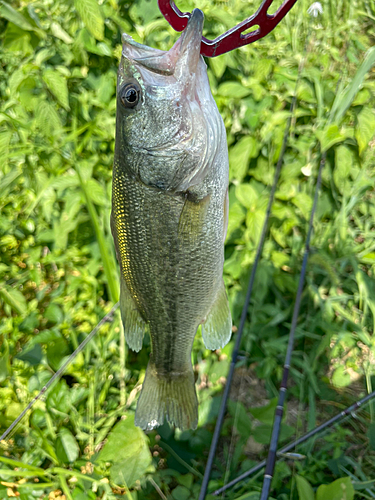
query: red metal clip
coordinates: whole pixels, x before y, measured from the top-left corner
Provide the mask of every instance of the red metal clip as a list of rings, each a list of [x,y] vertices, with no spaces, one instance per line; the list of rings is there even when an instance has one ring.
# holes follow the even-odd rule
[[[201,54],[207,57],[214,57],[225,53],[242,46],[246,45],[266,36],[270,32],[271,32],[295,4],[297,0],[286,0],[280,8],[273,15],[268,15],[267,11],[274,0],[264,0],[262,4],[255,15],[245,20],[222,35],[213,40],[202,37]],[[191,13],[182,13],[176,6],[173,0],[158,0],[159,8],[163,15],[172,27],[177,31],[183,31],[187,25]],[[242,33],[257,24],[259,28],[250,33],[244,34]]]

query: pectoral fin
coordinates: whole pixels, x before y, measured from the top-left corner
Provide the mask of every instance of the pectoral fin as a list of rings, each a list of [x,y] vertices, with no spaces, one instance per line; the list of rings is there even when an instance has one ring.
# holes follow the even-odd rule
[[[187,196],[180,216],[178,230],[179,238],[184,240],[188,239],[191,241],[196,241],[202,232],[203,226],[207,212],[210,199],[210,195],[208,195],[199,201],[191,201]]]
[[[140,314],[124,280],[121,276],[120,304],[121,316],[124,329],[125,338],[128,345],[131,349],[137,352],[142,348],[142,344],[145,331],[147,325]]]
[[[225,346],[229,342],[232,331],[232,320],[228,300],[225,289],[224,282],[222,281],[215,300],[204,323],[202,325],[202,335],[204,343],[207,349],[215,350]]]

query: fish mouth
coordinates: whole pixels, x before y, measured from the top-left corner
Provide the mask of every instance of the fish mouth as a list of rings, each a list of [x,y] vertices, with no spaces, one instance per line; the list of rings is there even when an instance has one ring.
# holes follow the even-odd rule
[[[180,66],[188,68],[190,73],[195,73],[200,57],[200,53],[202,36],[204,17],[202,10],[196,8],[193,11],[189,19],[188,24],[181,37],[179,56],[178,60],[176,64],[175,72],[179,70]]]
[[[200,53],[204,16],[202,10],[196,8],[192,12],[187,25],[181,36],[170,50],[166,52],[148,47],[135,42],[129,35],[123,35],[123,40],[124,44],[123,51],[123,55],[127,58],[155,73],[165,75],[174,75],[177,80],[189,78],[191,74],[196,72],[200,57]]]

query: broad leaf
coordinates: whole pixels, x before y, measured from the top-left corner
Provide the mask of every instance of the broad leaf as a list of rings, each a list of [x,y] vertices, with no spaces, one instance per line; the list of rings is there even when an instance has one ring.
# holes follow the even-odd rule
[[[246,174],[248,170],[248,164],[250,159],[256,156],[258,152],[258,148],[256,142],[254,138],[250,136],[244,136],[233,146],[229,150],[230,178],[242,181]]]
[[[30,31],[36,30],[35,28],[20,12],[16,10],[10,5],[6,1],[0,0],[0,16],[6,19],[14,24],[23,30]]]
[[[112,463],[110,474],[113,481],[117,484],[131,487],[137,480],[141,478],[150,467],[152,460],[151,454],[148,445],[148,440],[143,431],[134,425],[134,415],[127,414],[124,420],[121,420],[113,429],[110,434],[107,442],[98,457],[98,460],[104,461]]]
[[[238,98],[242,98],[251,94],[251,89],[244,87],[241,83],[237,82],[229,81],[231,82],[225,82],[221,84],[218,88],[217,93],[222,96],[227,97]]]
[[[75,461],[79,455],[79,448],[76,440],[70,430],[64,427],[62,427],[59,432],[58,438],[56,444],[56,453],[58,457],[62,462],[67,463],[67,462],[71,463]]]
[[[74,4],[77,11],[82,20],[89,31],[96,39],[101,41],[104,37],[104,22],[97,0],[75,0]]]
[[[340,478],[328,485],[321,485],[317,490],[316,496],[316,500],[353,500],[354,496],[354,489],[352,484],[350,478],[346,477],[347,478]]]
[[[61,25],[56,22],[52,22],[50,28],[52,33],[55,37],[60,39],[66,43],[66,44],[70,44],[74,41],[72,37],[61,27]]]
[[[26,300],[23,294],[18,290],[9,286],[4,285],[0,285],[0,298],[12,308],[16,312],[21,315],[25,314],[27,310],[27,305]]]
[[[367,147],[370,141],[375,135],[375,115],[373,110],[368,108],[364,107],[357,117],[357,123],[355,131],[355,135],[359,148],[359,153],[362,154]]]
[[[296,480],[299,499],[300,500],[313,500],[315,499],[315,495],[312,487],[308,481],[303,477],[298,475],[296,475]]]
[[[46,84],[48,88],[51,92],[65,109],[69,110],[68,90],[67,83],[65,77],[60,74],[55,70],[46,69],[43,73],[43,79]]]

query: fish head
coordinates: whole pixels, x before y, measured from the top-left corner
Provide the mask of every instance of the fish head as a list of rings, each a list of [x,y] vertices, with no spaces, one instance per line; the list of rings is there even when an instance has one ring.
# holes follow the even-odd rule
[[[181,36],[168,52],[148,47],[135,42],[129,35],[123,34],[123,51],[118,73],[117,102],[116,145],[128,153],[127,163],[146,184],[155,184],[170,190],[185,189],[199,168],[198,164],[209,139],[206,115],[210,113],[210,107],[217,109],[210,90],[205,63],[200,53],[204,14],[198,9],[194,9],[186,27]],[[131,155],[137,154],[152,155],[153,161],[152,169],[137,158],[132,162]],[[184,172],[181,171],[181,158],[189,158],[184,163]]]

